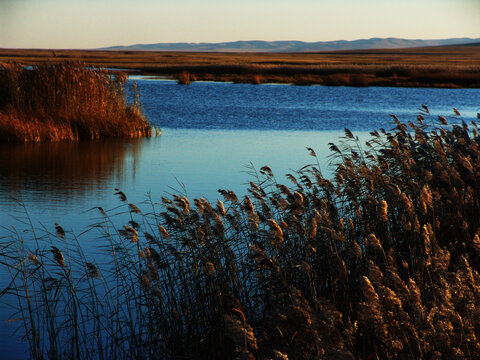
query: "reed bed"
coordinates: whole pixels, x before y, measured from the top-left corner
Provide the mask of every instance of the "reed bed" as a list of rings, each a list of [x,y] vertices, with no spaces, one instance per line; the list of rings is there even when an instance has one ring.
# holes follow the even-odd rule
[[[188,71],[191,80],[240,82],[245,83],[286,83],[302,85],[318,84],[333,86],[390,86],[413,87],[469,87],[476,88],[480,87],[480,72],[479,68],[480,54],[477,46],[450,46],[398,49],[366,50],[292,53],[244,53],[145,51],[38,50],[16,49],[0,49],[0,63],[19,62],[25,65],[44,64],[56,64],[66,60],[82,61],[96,67],[100,66],[118,68],[141,74],[167,76],[172,79],[180,80],[181,74]]]
[[[416,65],[400,64],[396,65],[378,64],[304,64],[300,65],[275,63],[261,63],[259,64],[199,64],[159,65],[152,67],[142,67],[141,70],[147,74],[167,76],[178,73],[177,80],[182,84],[189,84],[192,79],[207,81],[225,81],[241,83],[287,83],[299,85],[354,86],[391,86],[414,87],[433,87],[454,88],[463,87],[480,88],[480,67],[472,65],[456,66],[434,65]]]
[[[86,68],[84,64],[73,62],[66,62],[55,65],[39,65],[29,69],[16,64],[0,66],[0,141],[50,141],[96,139],[110,137],[132,138],[151,135],[152,128],[142,113],[138,97],[134,88],[133,102],[128,105],[124,85],[128,76],[122,73],[111,74],[105,70]]]
[[[394,116],[394,129],[373,131],[370,140],[363,145],[347,128],[340,144],[330,144],[336,170],[332,179],[323,178],[313,149],[308,148],[313,162],[288,176],[290,183],[281,185],[268,166],[252,170],[252,179],[246,196],[240,198],[230,190],[219,190],[222,200],[212,203],[203,198],[190,200],[180,195],[136,205],[129,203],[127,195],[116,188],[122,206],[108,212],[99,207],[92,209],[99,219],[86,234],[104,239],[102,264],[85,257],[74,235],[58,227],[35,232],[36,243],[27,246],[22,240],[23,234],[10,234],[19,241],[4,243],[3,256],[13,280],[3,296],[12,292],[18,301],[18,318],[22,319],[33,359],[40,358],[279,359],[471,359],[480,358],[480,260],[480,140],[476,122],[469,126],[457,116],[450,126],[446,117],[434,118],[423,105],[416,121],[403,123]]]

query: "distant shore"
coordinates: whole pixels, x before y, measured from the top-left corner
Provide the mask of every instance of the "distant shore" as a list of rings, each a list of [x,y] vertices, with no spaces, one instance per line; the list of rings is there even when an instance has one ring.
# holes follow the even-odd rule
[[[126,51],[83,50],[0,49],[0,64],[16,62],[22,65],[54,64],[66,61],[81,61],[90,66],[120,69],[128,73],[159,76],[177,80],[181,83],[187,84],[193,81],[217,81],[258,84],[267,83],[283,83],[299,85],[358,86],[428,87],[451,88],[480,88],[480,45],[448,46],[400,49],[339,51],[298,53],[234,53],[188,52]]]

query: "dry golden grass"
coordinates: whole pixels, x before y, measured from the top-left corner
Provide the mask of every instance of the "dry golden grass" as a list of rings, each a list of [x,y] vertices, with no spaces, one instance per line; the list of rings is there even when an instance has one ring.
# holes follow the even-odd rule
[[[151,127],[141,112],[137,97],[132,104],[127,104],[124,86],[127,76],[120,73],[114,76],[103,70],[87,69],[82,63],[64,62],[56,65],[42,65],[27,69],[17,64],[4,65],[0,70],[0,141],[51,141],[91,139],[110,137],[131,137],[150,136]]]
[[[154,74],[177,79],[177,75],[185,71],[198,80],[228,81],[254,83],[277,82],[297,84],[312,84],[362,86],[403,86],[480,87],[480,55],[479,46],[454,46],[385,50],[366,50],[302,53],[217,53],[193,52],[118,51],[56,50],[28,50],[0,49],[0,63],[16,61],[26,65],[41,64],[52,64],[67,60],[82,61],[93,66],[102,66],[126,69],[146,74]]]
[[[190,84],[192,80],[191,78],[192,78],[191,74],[187,71],[181,71],[177,76],[178,82],[179,84],[186,85]]]

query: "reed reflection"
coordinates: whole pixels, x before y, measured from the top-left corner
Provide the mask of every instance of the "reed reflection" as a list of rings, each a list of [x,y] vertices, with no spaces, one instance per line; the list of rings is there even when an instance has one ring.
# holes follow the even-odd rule
[[[92,196],[91,192],[110,190],[115,186],[122,183],[126,172],[132,172],[131,176],[135,176],[135,165],[141,154],[142,145],[145,139],[132,139],[130,140],[107,140],[87,142],[32,143],[18,144],[0,144],[0,195],[18,198],[23,198],[28,194],[31,201],[71,201],[79,197]],[[126,169],[127,164],[131,164],[131,168]]]

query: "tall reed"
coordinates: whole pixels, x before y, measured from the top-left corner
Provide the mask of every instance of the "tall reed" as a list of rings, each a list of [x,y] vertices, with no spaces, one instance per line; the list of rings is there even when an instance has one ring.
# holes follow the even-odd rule
[[[95,264],[83,254],[72,233],[59,236],[52,228],[36,234],[37,244],[29,245],[16,242],[17,252],[12,252],[13,245],[4,248],[3,255],[13,278],[11,286],[19,302],[19,310],[33,357],[131,358],[286,359],[418,359],[422,358],[475,359],[480,357],[479,327],[480,275],[480,201],[480,143],[475,122],[471,128],[457,119],[449,126],[445,117],[435,119],[424,105],[415,121],[404,124],[394,117],[395,127],[391,130],[372,131],[369,142],[362,144],[348,128],[341,144],[330,144],[336,169],[332,180],[322,177],[317,160],[288,176],[290,184],[280,184],[268,166],[252,170],[252,179],[247,195],[240,198],[230,190],[220,190],[223,200],[212,203],[203,198],[191,200],[177,195],[137,206],[129,203],[127,195],[117,189],[124,211],[93,208],[99,219],[87,233],[104,239],[104,263]],[[310,155],[316,158],[315,150],[309,148]]]
[[[48,141],[94,139],[109,137],[131,137],[150,136],[152,129],[143,115],[137,93],[133,94],[134,102],[128,105],[124,88],[127,76],[121,73],[113,75],[102,69],[90,69],[79,63],[68,62],[55,65],[39,65],[29,69],[16,64],[1,66],[0,71],[0,141]]]

